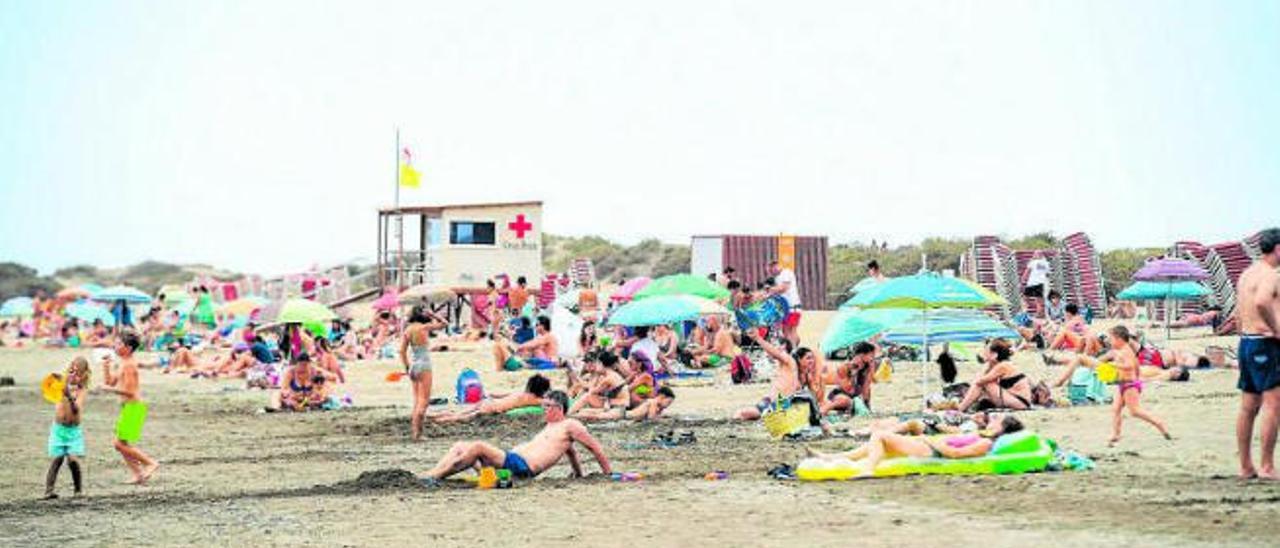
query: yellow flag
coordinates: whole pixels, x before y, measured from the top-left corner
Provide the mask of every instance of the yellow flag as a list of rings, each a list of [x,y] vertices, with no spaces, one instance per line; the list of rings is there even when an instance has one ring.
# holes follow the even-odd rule
[[[401,163],[400,168],[400,186],[408,188],[418,188],[420,184],[420,173],[407,163]]]

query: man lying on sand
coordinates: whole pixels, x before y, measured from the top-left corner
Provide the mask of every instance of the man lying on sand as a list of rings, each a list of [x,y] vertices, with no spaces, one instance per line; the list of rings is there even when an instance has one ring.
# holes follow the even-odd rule
[[[481,415],[496,415],[518,408],[536,406],[540,405],[545,395],[551,388],[551,381],[540,374],[535,374],[528,379],[523,392],[515,393],[489,399],[482,401],[478,404],[454,413],[441,414],[433,418],[434,423],[452,423],[469,421]]]
[[[514,477],[526,479],[535,477],[558,463],[562,458],[567,456],[575,478],[583,476],[581,464],[573,444],[580,443],[590,451],[598,463],[602,472],[607,475],[613,473],[609,461],[600,443],[592,436],[581,422],[564,416],[568,406],[568,397],[564,392],[558,390],[549,392],[541,403],[547,425],[532,440],[507,451],[481,441],[461,442],[455,444],[436,466],[424,474],[427,483],[433,483],[473,467],[488,466],[509,469]]]

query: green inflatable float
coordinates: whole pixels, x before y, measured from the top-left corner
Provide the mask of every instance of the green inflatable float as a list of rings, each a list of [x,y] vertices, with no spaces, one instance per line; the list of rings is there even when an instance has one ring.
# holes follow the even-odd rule
[[[872,477],[890,477],[912,475],[970,475],[1015,474],[1044,471],[1053,458],[1055,452],[1049,442],[1033,432],[1024,431],[1000,437],[988,455],[982,457],[963,459],[904,457],[887,459],[879,463],[873,473]],[[798,466],[796,472],[798,479],[805,481],[844,481],[860,476],[863,472],[858,462],[845,460],[804,459]]]

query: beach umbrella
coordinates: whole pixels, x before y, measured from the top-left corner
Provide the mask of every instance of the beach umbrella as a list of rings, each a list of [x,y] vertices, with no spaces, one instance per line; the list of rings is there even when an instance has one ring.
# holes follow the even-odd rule
[[[620,286],[618,290],[611,295],[611,299],[615,301],[628,301],[632,299],[636,293],[652,282],[651,278],[642,276],[628,280]]]
[[[398,297],[399,303],[403,305],[415,304],[423,302],[434,304],[441,304],[453,301],[457,295],[450,289],[446,287],[426,284],[420,284],[411,287],[400,293]]]
[[[695,320],[704,315],[721,314],[730,314],[725,307],[711,300],[699,297],[686,295],[661,295],[642,300],[637,300],[619,307],[609,315],[608,325],[620,325],[629,327],[663,325]]]
[[[1116,297],[1123,300],[1142,301],[1151,301],[1160,300],[1165,302],[1165,328],[1166,340],[1170,340],[1171,332],[1170,324],[1172,301],[1180,301],[1197,300],[1209,294],[1209,290],[1200,283],[1192,281],[1139,281],[1121,291]]]
[[[217,308],[217,313],[221,315],[226,315],[238,317],[248,317],[265,306],[269,302],[265,298],[253,296],[248,296],[225,303]]]
[[[688,295],[700,297],[716,301],[726,301],[730,296],[730,291],[705,277],[688,274],[677,274],[659,278],[650,282],[632,296],[636,301],[658,296],[669,295]]]
[[[65,315],[83,322],[91,323],[95,320],[100,320],[107,326],[112,328],[115,324],[115,319],[109,310],[98,305],[86,302],[76,302],[68,305],[64,310]]]
[[[1166,290],[1167,294],[1173,294],[1173,284],[1177,282],[1204,280],[1209,277],[1208,273],[1194,262],[1182,259],[1172,258],[1161,258],[1148,261],[1133,274],[1134,281],[1162,282],[1169,286]],[[1171,334],[1169,319],[1169,314],[1172,298],[1165,297],[1165,330],[1166,340],[1170,340]]]
[[[856,294],[867,290],[881,283],[881,280],[873,277],[867,277],[855,284],[850,290],[850,294]]]
[[[289,299],[282,304],[277,315],[271,321],[279,323],[323,324],[337,318],[336,314],[325,305],[306,299]]]
[[[93,295],[82,287],[69,287],[59,290],[55,295],[55,297],[60,300],[67,301],[72,301],[89,298]]]
[[[7,300],[2,304],[0,304],[0,317],[31,317],[34,313],[34,302],[32,298],[28,297],[15,297]]]
[[[152,298],[143,292],[135,288],[123,285],[119,285],[106,288],[97,293],[93,296],[93,300],[104,302],[109,302],[124,301],[131,304],[147,304],[151,302]]]
[[[1182,259],[1172,258],[1163,258],[1148,261],[1132,275],[1135,281],[1189,281],[1202,280],[1209,277],[1208,273],[1194,262]]]
[[[979,308],[995,305],[1008,305],[1005,299],[971,281],[953,277],[945,277],[929,271],[919,274],[889,279],[855,295],[846,305],[869,309],[907,309],[920,310],[921,344],[925,350],[925,361],[929,362],[929,349],[930,311],[947,308]],[[928,394],[928,378],[926,369],[922,369],[921,380],[924,399]]]
[[[820,347],[825,354],[872,338],[877,335],[882,336],[882,340],[889,343],[918,346],[923,345],[926,338],[932,342],[975,342],[993,338],[1017,339],[1020,335],[1007,325],[978,310],[956,309],[943,309],[929,312],[929,322],[925,324],[922,317],[925,311],[905,309],[845,309],[838,312],[829,325]]]
[[[396,290],[388,289],[377,299],[371,303],[371,307],[376,311],[395,310],[399,305],[399,298]]]
[[[80,285],[79,288],[88,293],[90,297],[94,296],[100,292],[104,289],[101,285],[95,283],[89,282]]]
[[[913,311],[905,309],[870,309],[866,310],[850,308],[839,310],[831,320],[821,340],[820,347],[824,354],[832,352],[872,338],[883,333],[891,327],[901,324],[913,315]]]
[[[1190,281],[1172,282],[1159,282],[1141,281],[1133,284],[1121,291],[1115,298],[1123,300],[1141,301],[1152,300],[1163,300],[1167,299],[1180,301],[1189,300],[1196,300],[1209,294],[1209,290],[1199,283]]]

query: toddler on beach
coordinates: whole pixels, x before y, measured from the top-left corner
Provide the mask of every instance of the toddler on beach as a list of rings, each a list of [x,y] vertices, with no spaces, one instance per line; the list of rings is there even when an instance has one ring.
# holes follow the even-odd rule
[[[74,496],[82,495],[83,478],[80,463],[85,454],[84,436],[80,424],[82,411],[85,403],[90,375],[89,363],[84,357],[77,357],[69,365],[63,377],[64,383],[61,398],[55,406],[55,419],[51,427],[48,442],[48,452],[52,460],[46,475],[45,499],[58,499],[55,489],[58,475],[61,467],[65,461],[71,471],[74,487]]]

